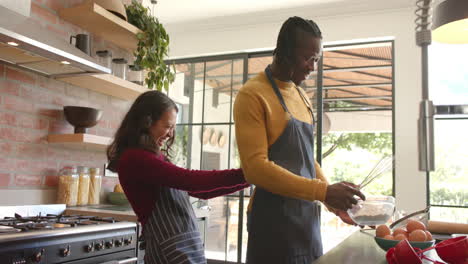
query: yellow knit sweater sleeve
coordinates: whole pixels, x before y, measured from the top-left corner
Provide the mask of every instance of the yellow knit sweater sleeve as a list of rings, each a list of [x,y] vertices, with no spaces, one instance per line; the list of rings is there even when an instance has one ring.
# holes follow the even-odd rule
[[[299,176],[279,166],[268,159],[269,138],[269,124],[266,123],[276,118],[284,118],[285,115],[275,116],[266,116],[271,113],[271,107],[281,107],[281,104],[270,104],[268,98],[263,97],[261,92],[254,93],[241,89],[235,100],[234,109],[234,117],[236,132],[236,137],[243,171],[247,181],[268,191],[276,194],[288,197],[313,201],[314,200],[324,201],[326,192],[327,182],[319,178],[315,179],[310,179]],[[316,162],[312,160],[309,162]]]

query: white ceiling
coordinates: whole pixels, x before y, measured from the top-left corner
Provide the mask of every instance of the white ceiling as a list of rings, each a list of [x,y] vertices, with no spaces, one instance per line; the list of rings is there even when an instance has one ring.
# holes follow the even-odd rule
[[[157,5],[152,5],[150,0],[143,0],[143,4],[148,7],[161,22],[165,24],[180,24],[203,20],[230,16],[243,15],[259,13],[265,14],[266,12],[277,13],[283,10],[308,8],[318,12],[323,9],[325,15],[341,14],[349,10],[354,10],[359,6],[359,11],[380,10],[390,9],[415,6],[415,0],[157,0]]]

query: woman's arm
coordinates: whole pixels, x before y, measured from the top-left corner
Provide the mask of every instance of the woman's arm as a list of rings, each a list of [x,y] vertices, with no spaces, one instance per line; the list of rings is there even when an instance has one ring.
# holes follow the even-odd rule
[[[118,167],[119,175],[132,181],[139,181],[144,184],[150,184],[159,185],[191,192],[205,192],[224,187],[234,186],[245,183],[242,170],[238,169],[204,171],[206,170],[193,170],[182,168],[164,160],[153,153],[140,149],[132,149],[124,152],[119,160]]]
[[[228,187],[223,187],[203,192],[189,192],[189,195],[196,198],[205,199],[209,199],[225,195],[230,194],[248,187],[250,187],[250,184],[246,183],[242,183],[244,184],[240,184]]]

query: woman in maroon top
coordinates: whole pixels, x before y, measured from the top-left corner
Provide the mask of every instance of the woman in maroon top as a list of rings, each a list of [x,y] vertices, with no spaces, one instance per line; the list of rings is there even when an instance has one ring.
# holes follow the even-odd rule
[[[246,182],[240,169],[214,171],[190,170],[173,165],[169,160],[171,146],[174,140],[174,131],[178,109],[175,103],[160,91],[149,91],[144,93],[137,98],[124,118],[115,136],[114,140],[107,150],[110,170],[118,172],[120,182],[131,205],[143,227],[143,235],[146,242],[145,263],[171,264],[178,263],[206,263],[202,241],[197,226],[193,209],[189,201],[189,196],[206,199],[228,194],[242,189],[249,186]]]

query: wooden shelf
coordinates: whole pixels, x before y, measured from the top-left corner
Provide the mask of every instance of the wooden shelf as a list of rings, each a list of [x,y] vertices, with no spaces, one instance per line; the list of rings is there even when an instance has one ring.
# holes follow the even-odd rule
[[[67,147],[69,148],[101,151],[105,150],[110,143],[112,139],[107,137],[98,136],[89,134],[50,134],[47,139],[50,144],[55,144]]]
[[[120,98],[126,100],[133,100],[141,94],[148,90],[144,87],[136,84],[122,79],[113,75],[109,74],[84,74],[80,75],[70,75],[58,76],[57,79],[80,87],[85,88],[101,93],[109,95]]]
[[[108,11],[102,7],[94,3],[94,1],[85,1],[84,3],[76,6],[59,10],[60,17],[67,21],[85,29],[86,30],[100,36],[106,40],[107,40],[122,48],[133,51],[137,46],[137,41],[136,34],[142,32],[138,28],[129,23]]]

